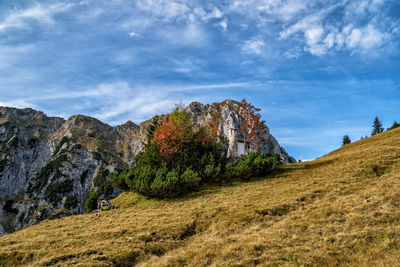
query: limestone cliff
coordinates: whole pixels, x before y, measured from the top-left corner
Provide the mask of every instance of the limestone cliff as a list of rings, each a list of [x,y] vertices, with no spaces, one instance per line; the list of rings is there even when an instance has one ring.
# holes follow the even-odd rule
[[[192,113],[196,124],[207,127],[208,123],[213,115],[219,117],[219,133],[226,137],[228,141],[228,157],[233,156],[238,156],[240,153],[238,146],[240,143],[240,131],[242,120],[239,114],[239,108],[240,110],[239,102],[231,100],[226,100],[223,102],[204,105],[200,103],[196,102],[191,103],[187,108],[188,111]],[[278,142],[269,132],[269,128],[267,126],[267,133],[263,138],[264,144],[262,147],[262,153],[270,152],[281,155],[282,158],[285,163],[292,163],[297,161],[288,155],[286,151],[280,146]]]
[[[0,236],[17,230],[25,226],[34,224],[44,219],[48,219],[85,212],[85,202],[92,189],[96,190],[110,197],[115,196],[120,192],[111,188],[108,179],[109,174],[116,169],[130,164],[137,153],[143,149],[143,142],[146,136],[146,128],[149,122],[144,122],[138,125],[130,121],[120,126],[112,127],[94,118],[81,115],[73,116],[66,120],[62,118],[50,117],[41,112],[30,109],[21,109],[0,107]],[[205,127],[213,111],[217,111],[221,119],[219,126],[221,132],[228,141],[228,155],[238,155],[237,143],[238,139],[237,132],[240,127],[241,120],[238,114],[238,102],[227,100],[223,102],[205,105],[195,102],[189,105],[186,109],[194,115],[195,123]],[[279,144],[273,136],[268,133],[265,137],[265,145],[262,151],[279,153],[286,163],[295,162]]]

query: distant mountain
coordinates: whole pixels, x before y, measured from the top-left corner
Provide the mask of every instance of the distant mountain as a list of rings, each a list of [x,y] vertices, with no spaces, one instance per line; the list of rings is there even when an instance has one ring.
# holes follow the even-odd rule
[[[0,235],[13,232],[27,225],[31,225],[47,218],[55,218],[73,214],[85,213],[85,202],[88,196],[93,189],[99,190],[109,197],[117,196],[120,192],[111,188],[108,181],[110,173],[130,164],[137,153],[143,149],[143,142],[146,138],[146,129],[151,120],[144,122],[138,125],[129,121],[122,125],[113,127],[89,116],[77,115],[66,119],[47,116],[42,112],[27,108],[23,109],[0,107]],[[240,155],[240,138],[239,131],[241,123],[238,102],[227,100],[221,103],[214,103],[210,105],[204,105],[197,102],[190,104],[187,108],[194,116],[196,124],[206,126],[212,114],[219,114],[220,119],[219,129],[228,142],[228,155]],[[275,138],[268,132],[264,139],[263,152],[271,152],[278,153],[286,163],[295,162],[279,144]]]

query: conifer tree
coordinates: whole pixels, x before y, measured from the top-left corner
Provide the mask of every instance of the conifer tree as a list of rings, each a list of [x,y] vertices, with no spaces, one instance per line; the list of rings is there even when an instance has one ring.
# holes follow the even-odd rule
[[[398,124],[397,121],[394,121],[393,125],[389,128],[386,130],[391,130],[396,128],[399,127],[400,127],[400,126],[399,122]]]
[[[147,127],[147,131],[146,135],[147,139],[147,144],[149,144],[152,140],[153,139],[155,130],[157,129],[160,121],[161,116],[157,115],[153,117],[150,123]]]
[[[382,126],[382,122],[378,119],[380,118],[376,117],[373,123],[373,129],[371,135],[375,135],[376,134],[381,133],[385,130],[384,129]]]
[[[347,135],[344,135],[342,143],[342,145],[350,144],[351,142],[351,141],[350,137],[346,134]]]

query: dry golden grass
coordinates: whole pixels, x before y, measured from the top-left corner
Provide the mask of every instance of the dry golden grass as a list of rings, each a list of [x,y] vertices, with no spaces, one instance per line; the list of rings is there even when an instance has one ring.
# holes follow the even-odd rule
[[[45,221],[37,225],[0,238],[0,265],[58,265],[107,266],[111,265],[170,266],[181,265],[202,266],[206,265],[219,266],[223,265],[246,266],[258,265],[287,266],[396,266],[400,265],[400,129],[395,129],[346,146],[314,161],[285,166],[282,170],[266,178],[244,183],[237,182],[220,186],[207,184],[199,191],[179,199],[167,200],[153,200],[130,193],[125,193],[113,201],[121,205],[121,209],[103,212],[99,218],[94,214],[76,216],[50,221]]]

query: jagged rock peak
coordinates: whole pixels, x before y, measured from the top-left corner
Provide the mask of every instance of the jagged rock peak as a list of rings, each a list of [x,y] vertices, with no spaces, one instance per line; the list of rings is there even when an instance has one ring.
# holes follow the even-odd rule
[[[127,122],[121,125],[119,125],[116,127],[123,128],[134,128],[138,127],[138,125],[129,120]]]

